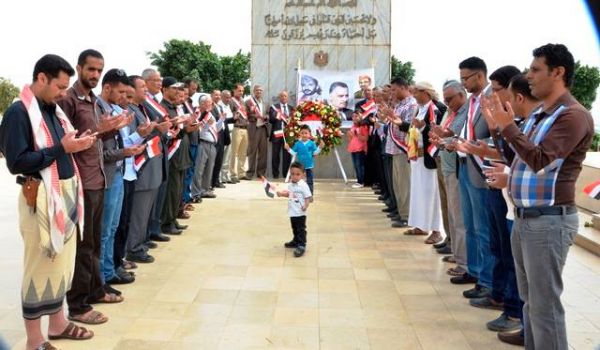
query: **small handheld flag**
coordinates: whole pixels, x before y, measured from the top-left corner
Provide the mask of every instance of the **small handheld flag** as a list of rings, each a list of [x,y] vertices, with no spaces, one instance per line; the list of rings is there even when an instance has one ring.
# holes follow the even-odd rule
[[[265,177],[261,177],[261,182],[267,196],[271,198],[274,198],[276,193],[276,189]]]
[[[600,200],[600,180],[592,183],[584,187],[584,193],[585,193],[590,197],[595,199]]]

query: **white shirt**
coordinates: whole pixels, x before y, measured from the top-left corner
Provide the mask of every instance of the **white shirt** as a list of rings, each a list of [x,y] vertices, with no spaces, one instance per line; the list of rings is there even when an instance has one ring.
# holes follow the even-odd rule
[[[219,101],[218,105],[220,106],[222,110],[226,120],[228,119],[232,119],[233,118],[233,114],[229,105],[224,104],[222,101]],[[233,130],[234,124],[227,124],[228,130],[231,131]]]
[[[302,210],[302,208],[305,204],[306,200],[312,196],[309,188],[306,182],[301,179],[296,183],[290,182],[288,185],[289,196],[288,199],[288,215],[291,217],[295,217],[306,216],[307,212]]]
[[[140,145],[145,139],[139,135],[137,131],[131,132],[129,126],[126,126],[118,130],[123,142],[124,148]],[[124,163],[124,174],[123,179],[129,181],[133,181],[137,180],[137,173],[134,168],[134,157],[133,156],[125,158]],[[123,110],[120,106],[116,105],[112,105],[112,106],[117,114],[122,112]]]

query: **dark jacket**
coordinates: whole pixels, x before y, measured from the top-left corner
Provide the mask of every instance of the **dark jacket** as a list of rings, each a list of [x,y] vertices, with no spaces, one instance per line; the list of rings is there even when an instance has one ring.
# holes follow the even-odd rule
[[[281,120],[277,118],[277,109],[282,113],[284,113],[283,107],[283,103],[278,103],[273,105],[269,109],[269,122],[271,125],[271,130],[269,136],[269,141],[274,141],[275,139],[273,135],[274,131],[283,130],[285,127],[285,123]],[[287,108],[288,112],[284,117],[288,118],[293,115],[294,109],[291,105],[287,104]]]

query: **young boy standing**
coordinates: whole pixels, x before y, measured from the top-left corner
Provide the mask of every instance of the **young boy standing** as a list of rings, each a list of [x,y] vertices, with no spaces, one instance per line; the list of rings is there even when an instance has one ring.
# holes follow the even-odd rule
[[[319,153],[321,149],[324,145],[322,141],[318,147],[315,142],[310,139],[311,135],[311,131],[309,125],[301,125],[299,138],[291,147],[287,143],[283,145],[287,151],[296,156],[296,160],[302,165],[306,173],[306,182],[310,190],[311,194],[314,193],[313,180],[314,156]]]
[[[277,191],[277,197],[288,197],[288,216],[289,214],[293,233],[293,239],[283,245],[287,248],[295,248],[294,253],[294,257],[301,257],[304,253],[306,249],[306,238],[307,234],[306,227],[306,217],[307,211],[312,195],[308,185],[303,179],[305,174],[304,167],[301,163],[296,161],[291,164],[290,169],[290,181],[287,190]]]

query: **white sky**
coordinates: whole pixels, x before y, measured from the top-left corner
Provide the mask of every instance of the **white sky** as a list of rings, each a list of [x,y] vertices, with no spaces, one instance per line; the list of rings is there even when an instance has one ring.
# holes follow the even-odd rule
[[[159,1],[111,0],[86,4],[66,0],[43,1],[22,1],[9,0],[1,2],[0,11],[3,15],[0,21],[0,76],[7,78],[20,87],[30,81],[34,62],[46,53],[59,54],[75,65],[78,54],[84,49],[95,48],[104,55],[107,68],[124,68],[128,74],[138,74],[151,63],[145,52],[157,51],[163,47],[162,43],[173,38],[204,42],[211,45],[215,52],[222,55],[250,51],[251,37],[251,0],[184,1],[180,0]],[[416,69],[416,81],[427,80],[439,88],[446,79],[458,77],[458,63],[464,58],[475,55],[485,59],[490,72],[503,65],[511,64],[523,69],[529,65],[533,48],[549,42],[566,44],[577,59],[584,64],[600,66],[600,46],[583,0],[455,0],[451,1],[417,0],[412,1],[392,0],[392,54],[403,61],[410,60]],[[592,111],[596,120],[596,128],[600,130],[600,93]]]

